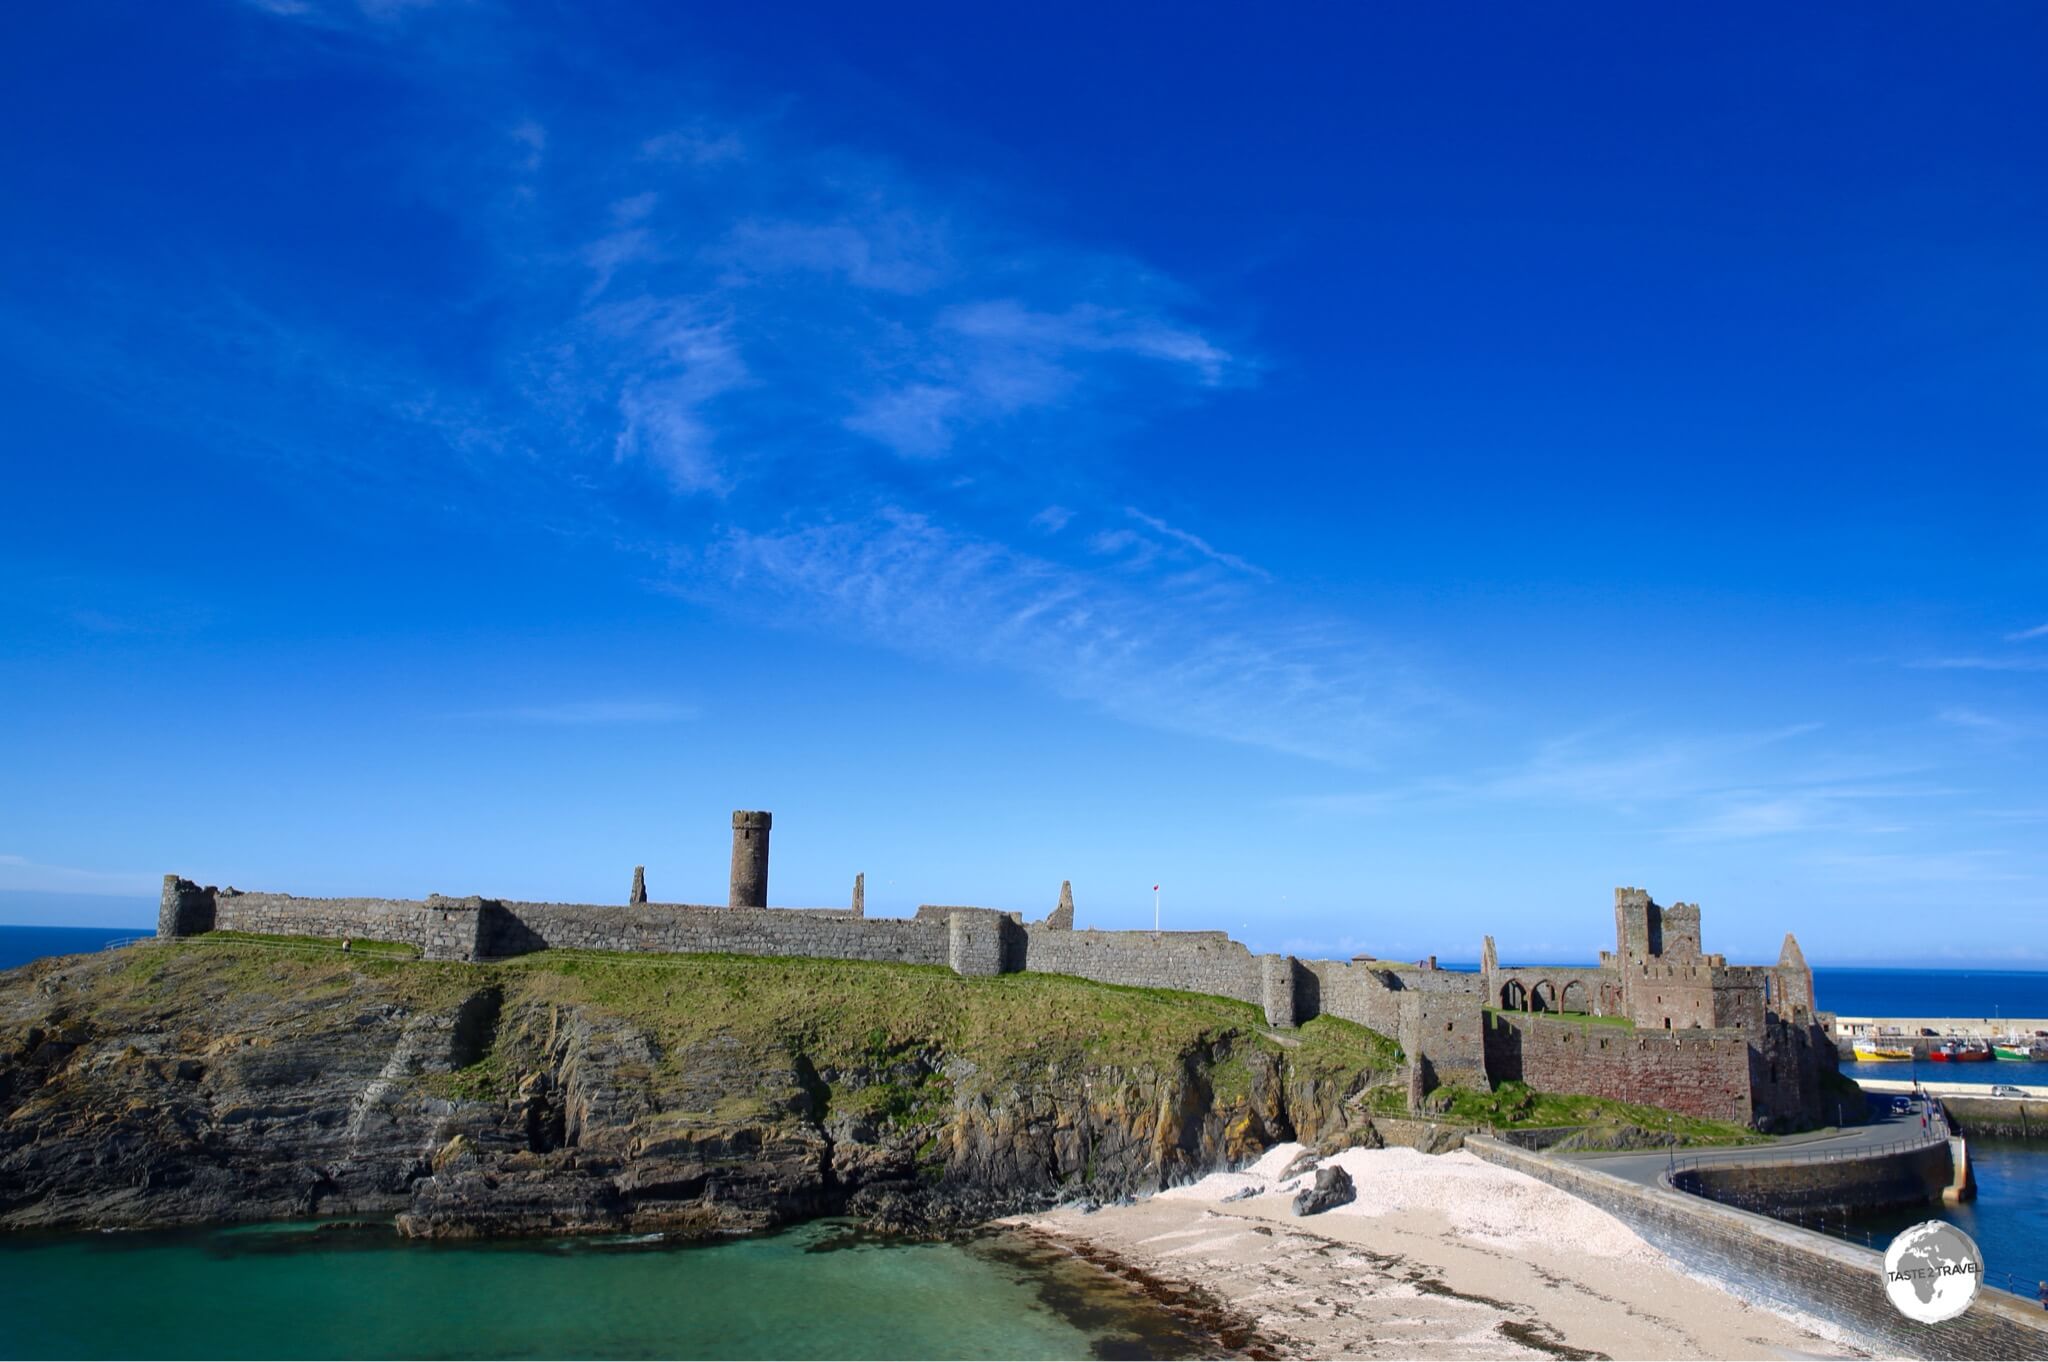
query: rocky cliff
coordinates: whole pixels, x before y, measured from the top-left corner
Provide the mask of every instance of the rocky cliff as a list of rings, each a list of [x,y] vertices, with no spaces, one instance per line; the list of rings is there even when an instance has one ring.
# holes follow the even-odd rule
[[[1283,1141],[1377,1142],[1365,1113],[1367,1088],[1399,1081],[1400,1056],[1384,1037],[1332,1018],[1277,1032],[1241,1003],[1034,975],[967,980],[940,969],[820,961],[544,954],[483,967],[202,938],[38,963],[0,976],[0,1227],[127,1226],[336,1215],[395,1215],[403,1233],[430,1236],[642,1230],[711,1234],[753,1230],[816,1214],[851,1212],[895,1230],[943,1226],[1074,1197],[1109,1198],[1156,1187]]]

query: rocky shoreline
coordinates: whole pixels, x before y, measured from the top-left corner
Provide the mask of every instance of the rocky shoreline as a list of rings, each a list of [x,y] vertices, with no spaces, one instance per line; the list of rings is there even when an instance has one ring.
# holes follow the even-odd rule
[[[852,1214],[889,1233],[941,1234],[1085,1195],[1104,1200],[1148,1191],[1249,1156],[1279,1140],[1376,1141],[1362,1094],[1398,1078],[1383,1040],[1360,1028],[1275,1039],[1240,1004],[1062,980],[964,981],[918,968],[673,957],[673,963],[526,960],[502,967],[443,965],[200,941],[46,960],[0,976],[0,1229],[146,1227],[345,1215],[392,1216],[401,1234],[445,1238],[657,1231],[683,1237],[753,1232],[824,1215]]]

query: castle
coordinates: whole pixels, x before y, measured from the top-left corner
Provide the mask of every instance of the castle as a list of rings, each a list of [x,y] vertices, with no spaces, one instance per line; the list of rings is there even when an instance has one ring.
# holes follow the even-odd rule
[[[415,945],[428,960],[479,961],[550,949],[796,956],[945,966],[966,977],[1030,971],[1224,996],[1260,1007],[1271,1026],[1290,1028],[1324,1014],[1358,1023],[1395,1039],[1409,1058],[1411,1097],[1448,1082],[1483,1089],[1499,1079],[1521,1079],[1538,1088],[1616,1097],[1738,1123],[1777,1126],[1819,1123],[1821,1076],[1836,1054],[1813,1007],[1812,977],[1790,936],[1776,968],[1731,967],[1700,950],[1697,906],[1658,907],[1641,890],[1617,890],[1617,949],[1593,969],[1502,969],[1488,937],[1479,974],[1359,957],[1343,962],[1254,953],[1222,932],[1076,930],[1070,883],[1044,919],[983,907],[924,904],[908,919],[866,917],[861,876],[846,908],[768,908],[770,813],[734,812],[727,906],[649,902],[644,867],[636,867],[625,906],[542,903],[484,898],[309,898],[203,887],[173,874],[165,877],[157,935],[167,939],[215,931],[392,941]],[[1568,1013],[1627,1020],[1627,1026],[1570,1021]]]
[[[1739,1110],[1760,1127],[1800,1127],[1830,1123],[1838,1118],[1823,1090],[1825,1077],[1839,1067],[1830,1014],[1816,1012],[1813,977],[1794,936],[1787,932],[1776,966],[1730,966],[1723,955],[1703,952],[1698,904],[1657,905],[1642,889],[1622,888],[1615,892],[1616,950],[1601,952],[1597,968],[1500,966],[1491,936],[1484,939],[1479,980],[1486,1006],[1495,1010],[1487,1035],[1487,1069],[1493,1079],[1520,1079],[1539,1089],[1596,1094],[1729,1119]],[[1560,1020],[1570,1015],[1627,1022],[1626,1027]]]

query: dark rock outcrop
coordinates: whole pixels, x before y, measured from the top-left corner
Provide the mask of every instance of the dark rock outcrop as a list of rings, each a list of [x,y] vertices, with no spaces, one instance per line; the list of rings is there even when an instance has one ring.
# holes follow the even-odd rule
[[[1313,1186],[1297,1193],[1292,1204],[1293,1213],[1298,1216],[1314,1215],[1353,1201],[1356,1195],[1353,1180],[1342,1167],[1332,1166],[1318,1169]]]

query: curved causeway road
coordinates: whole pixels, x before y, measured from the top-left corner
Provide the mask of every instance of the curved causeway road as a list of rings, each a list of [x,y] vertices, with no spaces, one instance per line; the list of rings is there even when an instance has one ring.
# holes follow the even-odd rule
[[[1547,1156],[1582,1164],[1646,1186],[1659,1186],[1659,1178],[1670,1169],[1674,1155],[1681,1165],[1696,1161],[1718,1165],[1752,1162],[1771,1162],[1793,1157],[1853,1156],[1903,1144],[1921,1143],[1933,1135],[1923,1136],[1919,1114],[1896,1113],[1871,1124],[1833,1132],[1819,1132],[1773,1138],[1766,1144],[1686,1151],[1661,1151],[1650,1153],[1552,1153]]]

